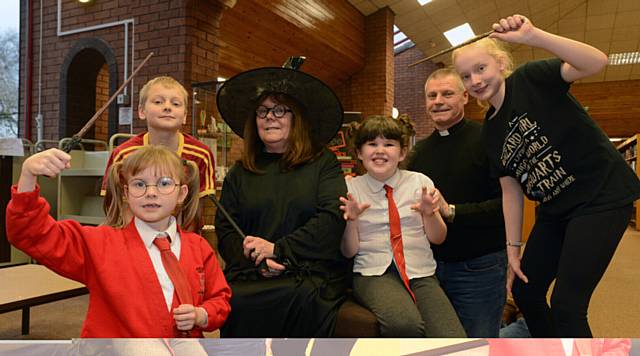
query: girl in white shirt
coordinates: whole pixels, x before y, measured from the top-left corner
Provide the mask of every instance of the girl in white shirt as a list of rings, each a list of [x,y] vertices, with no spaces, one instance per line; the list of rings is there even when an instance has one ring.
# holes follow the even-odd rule
[[[340,198],[347,223],[341,247],[342,253],[349,258],[354,257],[354,295],[358,301],[372,311],[378,318],[381,336],[398,337],[466,337],[465,333],[457,316],[434,274],[436,265],[429,243],[441,244],[446,236],[446,226],[438,211],[439,193],[429,178],[423,174],[399,169],[398,164],[407,156],[407,137],[404,127],[395,120],[384,116],[371,116],[362,122],[353,135],[357,155],[368,172],[364,175],[347,180],[348,196]]]

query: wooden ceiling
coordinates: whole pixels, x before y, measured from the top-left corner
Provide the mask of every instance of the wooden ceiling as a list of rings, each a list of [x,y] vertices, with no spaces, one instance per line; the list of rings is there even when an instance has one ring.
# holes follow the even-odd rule
[[[265,66],[281,66],[289,56],[302,55],[307,58],[302,68],[306,72],[316,76],[334,88],[340,86],[364,66],[364,16],[347,2],[338,3],[330,0],[274,0],[266,2],[255,0],[237,1],[235,6],[224,13],[221,21],[219,42],[220,46],[219,69],[220,76],[227,77],[248,69]]]
[[[442,33],[467,21],[476,34],[483,33],[491,29],[491,24],[500,18],[517,13],[529,17],[535,25],[547,31],[591,44],[608,54],[640,50],[640,0],[433,0],[421,7],[416,0],[349,0],[362,14],[368,15],[386,6],[390,7],[396,15],[396,24],[416,45],[427,56],[451,46]],[[640,64],[628,65],[607,66],[606,70],[582,81],[592,82],[640,79]],[[512,47],[512,52],[517,63],[552,56],[548,52],[521,45]],[[450,55],[444,55],[436,60],[450,64]]]

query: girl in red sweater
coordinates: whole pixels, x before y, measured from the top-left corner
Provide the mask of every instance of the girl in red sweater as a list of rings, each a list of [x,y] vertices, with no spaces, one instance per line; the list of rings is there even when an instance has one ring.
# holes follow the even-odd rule
[[[11,243],[60,275],[85,284],[90,292],[89,308],[81,333],[81,337],[172,337],[185,336],[202,337],[202,331],[213,331],[223,324],[229,312],[231,291],[225,280],[214,252],[206,240],[196,234],[184,231],[179,227],[193,221],[197,208],[198,172],[194,165],[185,163],[174,153],[160,146],[146,146],[111,168],[109,180],[114,199],[108,211],[106,224],[98,227],[84,226],[73,220],[56,221],[49,214],[49,205],[39,194],[37,176],[44,175],[52,177],[71,166],[71,156],[57,149],[48,150],[29,157],[24,163],[18,184],[12,187],[12,199],[7,208],[7,234]],[[122,211],[127,205],[135,217],[123,227]]]

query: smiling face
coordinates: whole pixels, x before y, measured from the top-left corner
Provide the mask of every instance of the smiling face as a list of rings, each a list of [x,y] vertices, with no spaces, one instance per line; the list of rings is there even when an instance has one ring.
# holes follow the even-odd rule
[[[398,165],[406,156],[406,149],[401,148],[401,143],[397,140],[387,139],[379,135],[376,139],[365,142],[359,149],[357,153],[359,158],[362,162],[368,174],[378,181],[383,182],[390,178],[396,172]]]
[[[427,81],[425,88],[427,113],[433,121],[438,130],[445,130],[454,125],[462,119],[464,115],[464,106],[468,101],[468,95],[462,86],[460,80],[452,75],[447,75],[440,77],[435,77]]]
[[[276,153],[284,153],[288,147],[290,134],[293,118],[293,114],[287,106],[276,101],[271,97],[266,97],[259,105],[269,110],[264,118],[256,116],[256,123],[258,134],[264,145],[267,152]],[[290,111],[285,111],[283,116],[279,118],[274,114],[273,108],[278,105],[283,106],[285,110],[289,110]]]
[[[186,122],[186,109],[184,96],[181,90],[174,86],[168,86],[161,83],[157,83],[149,87],[146,93],[146,101],[139,107],[138,112],[140,119],[147,120],[147,127],[149,132],[156,132],[160,131],[171,132],[177,132]]]
[[[500,106],[504,97],[504,79],[503,72],[505,68],[504,64],[488,53],[484,48],[476,46],[468,46],[458,51],[455,55],[454,65],[462,80],[465,88],[470,95],[482,101],[487,101],[496,108]]]
[[[182,204],[187,195],[188,189],[187,185],[182,185],[173,174],[160,173],[159,171],[151,166],[134,175],[128,177],[125,187],[125,193],[127,197],[128,204],[134,216],[142,220],[154,229],[158,231],[163,231],[167,229],[170,217],[173,213],[178,203]],[[170,184],[178,184],[172,192],[167,194],[163,194],[158,190],[168,189]],[[138,196],[135,193],[144,189],[143,185],[147,185],[146,190],[142,195]],[[165,179],[166,177],[171,178],[172,182]],[[155,185],[165,185],[160,188]]]

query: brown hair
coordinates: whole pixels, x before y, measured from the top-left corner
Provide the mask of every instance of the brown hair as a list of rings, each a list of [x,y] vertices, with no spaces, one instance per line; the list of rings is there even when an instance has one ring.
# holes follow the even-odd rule
[[[304,106],[291,96],[283,93],[265,93],[258,98],[256,102],[256,109],[267,97],[277,103],[285,105],[292,110],[292,114],[291,127],[288,139],[288,144],[282,158],[283,168],[289,170],[306,162],[315,157],[320,151],[319,147],[312,141],[309,133],[310,127],[308,123],[304,118]],[[254,173],[260,174],[265,173],[256,167],[256,158],[258,153],[264,150],[264,144],[258,134],[255,114],[246,120],[244,128],[244,149],[242,157],[239,162],[246,169]]]
[[[188,185],[188,193],[183,203],[177,205],[174,214],[177,219],[177,224],[186,230],[190,230],[196,222],[198,210],[199,175],[198,166],[192,161],[184,161],[173,152],[163,146],[153,145],[148,145],[127,156],[123,161],[113,164],[108,170],[107,192],[108,200],[105,196],[104,206],[106,217],[105,225],[116,227],[123,227],[129,222],[124,219],[124,213],[127,209],[127,205],[124,187],[128,178],[152,166],[158,174],[169,174],[177,179],[180,183]]]
[[[168,76],[158,76],[148,81],[141,89],[139,93],[139,107],[143,108],[148,98],[148,92],[150,88],[154,85],[158,84],[171,89],[176,88],[180,93],[183,97],[185,109],[185,111],[188,106],[188,101],[189,95],[184,86],[172,77]]]
[[[403,115],[397,119],[381,115],[374,115],[368,117],[360,123],[352,124],[352,141],[355,150],[359,152],[362,146],[369,141],[375,140],[377,137],[381,136],[387,139],[399,141],[402,149],[408,148],[409,137],[414,133],[411,121],[407,115]]]

